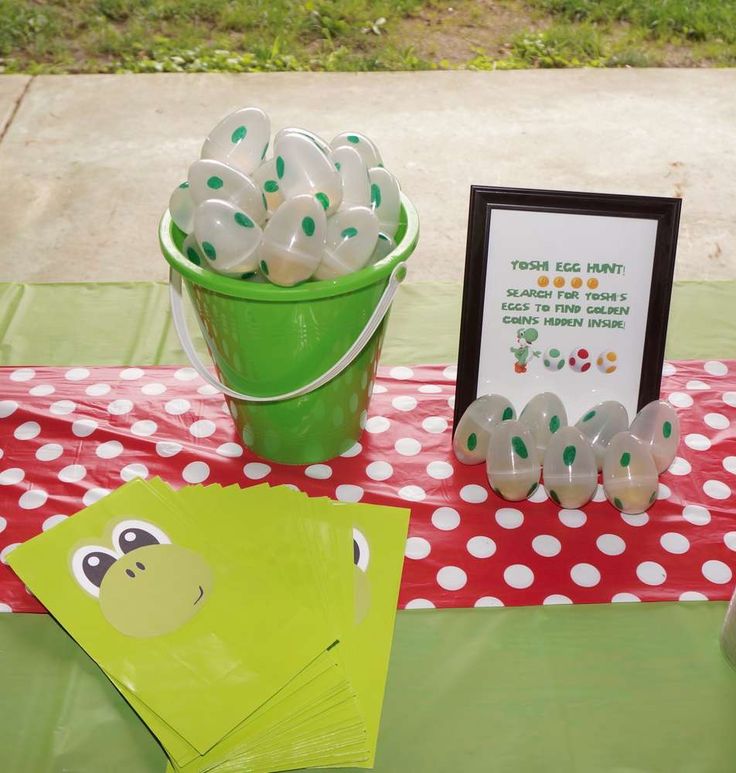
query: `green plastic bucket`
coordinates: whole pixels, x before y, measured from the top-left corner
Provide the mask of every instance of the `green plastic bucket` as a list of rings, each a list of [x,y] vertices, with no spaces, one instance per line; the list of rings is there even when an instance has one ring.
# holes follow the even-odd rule
[[[174,224],[167,210],[159,226],[160,247],[170,266],[170,292],[173,320],[183,347],[197,372],[225,395],[242,442],[260,457],[285,464],[307,464],[328,460],[349,450],[358,440],[363,429],[391,301],[405,275],[404,261],[411,255],[418,241],[419,227],[416,210],[402,194],[401,222],[395,236],[397,247],[379,262],[333,281],[309,282],[290,288],[250,282],[224,276],[192,264],[182,252],[183,234]],[[217,377],[199,360],[184,320],[182,285],[186,287],[216,370]]]

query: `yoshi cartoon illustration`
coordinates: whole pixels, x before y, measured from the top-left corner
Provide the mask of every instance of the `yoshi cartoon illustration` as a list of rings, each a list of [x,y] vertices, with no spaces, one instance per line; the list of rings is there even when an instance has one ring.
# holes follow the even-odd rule
[[[370,549],[367,539],[359,529],[353,527],[353,559],[355,567],[355,624],[360,624],[368,614],[371,600],[370,583],[367,573],[370,560]]]
[[[538,331],[534,328],[520,328],[517,333],[516,340],[517,346],[509,348],[515,359],[514,367],[515,373],[526,373],[528,364],[530,359],[541,356],[541,350],[532,350],[531,345],[538,339]]]
[[[118,631],[130,637],[148,638],[169,633],[177,629],[198,613],[205,603],[212,589],[213,577],[210,567],[198,553],[182,546],[175,545],[161,529],[146,521],[129,518],[113,525],[111,538],[112,548],[99,545],[85,545],[74,550],[71,561],[71,571],[80,587],[98,600],[103,617]]]

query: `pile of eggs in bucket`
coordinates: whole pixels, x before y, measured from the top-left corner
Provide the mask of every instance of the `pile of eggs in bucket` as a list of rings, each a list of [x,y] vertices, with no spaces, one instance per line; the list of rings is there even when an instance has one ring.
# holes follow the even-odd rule
[[[316,134],[301,128],[283,128],[274,135],[272,157],[267,157],[270,141],[270,119],[260,108],[246,107],[229,114],[210,132],[203,145],[200,159],[191,164],[186,181],[173,191],[168,209],[174,222],[187,236],[182,249],[192,262],[225,275],[289,286],[311,279],[328,280],[356,271],[386,256],[395,246],[393,238],[399,223],[400,189],[396,178],[384,168],[379,150],[369,138],[354,131],[340,133],[328,144]]]
[[[567,415],[561,400],[554,394],[548,392],[537,395],[528,402],[518,419],[510,401],[501,395],[493,394],[479,397],[465,411],[455,431],[453,447],[456,458],[464,464],[479,464],[485,461],[489,485],[498,496],[511,501],[520,501],[533,495],[543,474],[544,486],[550,498],[563,508],[577,509],[591,500],[597,488],[598,473],[602,471],[603,488],[607,499],[621,512],[631,514],[642,513],[656,500],[658,488],[658,474],[667,469],[674,459],[679,441],[679,423],[675,411],[665,402],[653,401],[641,409],[630,426],[626,409],[617,401],[605,401],[588,410],[574,426],[567,426]]]

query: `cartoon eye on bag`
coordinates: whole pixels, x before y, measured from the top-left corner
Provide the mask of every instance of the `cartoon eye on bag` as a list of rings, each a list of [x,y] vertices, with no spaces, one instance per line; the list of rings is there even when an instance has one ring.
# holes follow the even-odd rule
[[[364,535],[355,527],[353,529],[353,558],[355,566],[366,573],[370,560],[370,551],[368,543]]]
[[[171,544],[171,540],[161,529],[145,521],[134,519],[128,519],[116,525],[112,533],[112,545],[119,550],[121,554],[127,554],[134,550],[150,545],[163,544]]]
[[[108,548],[94,545],[89,545],[78,549],[74,554],[72,560],[72,572],[79,585],[92,596],[99,598],[100,586],[107,572],[118,560],[119,556]]]

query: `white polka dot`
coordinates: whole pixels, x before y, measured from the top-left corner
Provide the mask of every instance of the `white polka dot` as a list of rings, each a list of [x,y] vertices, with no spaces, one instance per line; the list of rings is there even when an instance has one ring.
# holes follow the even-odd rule
[[[27,491],[19,498],[18,503],[22,509],[36,509],[44,505],[49,495],[42,489],[32,489]]]
[[[125,368],[119,373],[119,377],[123,380],[129,381],[136,380],[144,376],[145,374],[143,370],[135,367]]]
[[[167,388],[164,384],[156,382],[152,382],[141,386],[141,392],[148,396],[157,396],[162,394],[166,392]]]
[[[177,442],[169,441],[160,441],[156,443],[156,452],[160,457],[169,458],[176,455],[182,450],[183,446]]]
[[[422,428],[426,431],[433,434],[439,434],[445,431],[448,426],[447,420],[442,417],[436,416],[426,417],[422,422]]]
[[[577,528],[581,527],[586,523],[587,517],[585,513],[581,510],[573,509],[561,509],[558,514],[559,519],[563,525],[569,528]]]
[[[82,499],[84,505],[89,506],[100,500],[109,494],[110,490],[100,487],[95,487],[88,490],[85,494]]]
[[[505,508],[500,508],[495,511],[495,519],[498,525],[505,529],[514,529],[520,527],[524,521],[524,516],[522,512],[516,508],[504,507]]]
[[[724,543],[728,549],[736,552],[736,531],[731,531],[724,534],[723,539]]]
[[[711,445],[710,439],[701,434],[695,433],[691,433],[685,436],[684,441],[687,446],[693,450],[700,451],[704,451],[710,449]]]
[[[710,479],[705,482],[702,487],[705,494],[713,499],[722,500],[727,499],[731,494],[731,490],[729,486],[721,481]]]
[[[148,477],[149,471],[147,467],[141,463],[132,463],[127,465],[120,470],[120,475],[121,479],[127,482],[136,478],[140,478],[144,479]]]
[[[237,458],[243,456],[243,448],[235,442],[227,442],[222,444],[216,449],[216,453],[221,456],[229,458]]]
[[[604,487],[600,484],[598,484],[592,498],[592,502],[603,502],[607,500],[605,493]]]
[[[142,437],[148,437],[154,434],[157,430],[157,423],[151,420],[145,419],[134,422],[131,426],[130,430],[134,435]]]
[[[193,368],[189,367],[185,367],[177,370],[174,374],[174,376],[177,380],[186,382],[197,378],[197,373]]]
[[[219,390],[213,386],[209,384],[205,384],[197,388],[198,393],[206,396],[210,396],[220,394]]]
[[[259,480],[265,478],[271,471],[271,467],[266,464],[258,462],[249,462],[243,468],[243,472],[246,477],[253,480]]]
[[[701,570],[704,577],[710,582],[721,585],[731,582],[732,576],[732,572],[728,565],[719,560],[708,560],[702,564]]]
[[[49,411],[55,415],[67,415],[73,412],[77,406],[73,401],[64,399],[54,402],[49,406]]]
[[[619,513],[623,521],[630,526],[635,527],[640,527],[647,524],[649,520],[649,516],[647,512],[636,514]]]
[[[466,548],[469,554],[474,557],[480,559],[488,558],[494,555],[496,551],[496,543],[489,537],[479,535],[470,538],[466,544]]]
[[[72,425],[72,433],[76,436],[82,438],[88,437],[98,428],[98,423],[94,420],[84,418],[86,419],[79,419],[74,421]]]
[[[635,595],[631,593],[626,592],[622,592],[614,595],[610,600],[614,603],[621,603],[640,602],[640,599]]]
[[[660,543],[663,549],[668,552],[674,554],[684,554],[689,550],[690,544],[688,539],[684,536],[678,533],[672,532],[667,532],[660,537]]]
[[[76,368],[72,368],[65,373],[65,377],[67,380],[75,382],[83,380],[89,377],[90,371],[85,368],[78,367]]]
[[[698,526],[703,526],[709,524],[711,520],[711,516],[708,509],[700,505],[686,505],[682,512],[682,517],[691,524]]]
[[[389,479],[393,474],[393,468],[390,463],[383,461],[376,461],[367,465],[366,470],[366,475],[371,479],[377,481],[381,481]]]
[[[18,426],[14,432],[14,437],[18,440],[28,440],[33,439],[40,434],[40,426],[37,422],[29,421]]]
[[[346,451],[339,455],[344,458],[350,458],[354,457],[358,455],[362,452],[362,446],[358,441]]]
[[[454,410],[455,404],[455,396],[453,395],[447,399],[447,403],[450,408]]]
[[[571,568],[570,573],[570,577],[574,583],[582,587],[588,588],[596,586],[600,581],[601,577],[600,572],[596,567],[588,563],[578,563]]]
[[[307,467],[304,472],[307,477],[320,480],[325,480],[330,478],[333,473],[332,469],[329,465],[323,464],[314,464]]]
[[[532,549],[539,555],[545,557],[552,557],[559,554],[562,546],[560,541],[555,536],[543,534],[535,537],[532,541]]]
[[[527,497],[527,501],[534,503],[540,503],[548,500],[549,498],[543,486],[539,485],[529,497]]]
[[[89,396],[96,397],[103,396],[107,394],[111,391],[111,385],[104,383],[98,383],[87,386],[85,389],[85,393]]]
[[[171,415],[180,415],[190,410],[191,406],[190,402],[183,398],[176,398],[165,402],[164,408],[167,413]]]
[[[673,475],[680,476],[688,475],[692,470],[690,463],[682,457],[676,456],[667,471]]]
[[[378,434],[384,432],[390,428],[390,422],[386,417],[380,416],[373,416],[366,421],[365,426],[366,431],[372,434]]]
[[[436,608],[435,607],[434,603],[426,599],[422,598],[417,598],[407,602],[403,608],[407,610],[426,609]]]
[[[23,382],[31,380],[35,377],[35,371],[30,368],[20,368],[10,373],[9,378],[11,381],[18,382]]]
[[[672,363],[665,361],[662,368],[662,376],[667,377],[674,375],[678,371]]]
[[[195,461],[186,465],[182,472],[182,477],[187,483],[194,484],[201,483],[209,477],[210,471],[208,464],[202,461]]]
[[[409,537],[406,542],[405,552],[405,556],[411,559],[418,560],[426,558],[431,553],[431,546],[429,541],[421,537]]]
[[[336,497],[339,501],[352,502],[357,502],[361,500],[365,491],[359,486],[351,484],[341,484],[336,487]]]
[[[24,470],[20,468],[9,468],[0,472],[0,485],[15,485],[21,482],[25,476]]]
[[[116,399],[109,404],[107,408],[108,412],[113,415],[123,415],[129,413],[133,408],[133,403],[127,399]]]
[[[720,430],[728,428],[730,426],[730,422],[727,417],[720,413],[711,412],[705,415],[704,422],[707,426],[713,429]]]
[[[693,391],[704,391],[710,389],[709,385],[701,380],[697,379],[693,379],[686,383],[686,389]]]
[[[42,524],[42,530],[46,531],[52,528],[62,522],[68,518],[68,516],[59,514],[48,517],[44,520]]]
[[[414,374],[411,368],[406,367],[402,366],[398,366],[390,368],[389,375],[393,378],[399,380],[407,380],[413,378]]]
[[[467,581],[467,576],[464,570],[455,566],[444,566],[437,573],[436,578],[438,585],[444,589],[450,591],[455,591],[464,587]]]
[[[414,456],[420,453],[422,449],[422,446],[420,442],[413,438],[408,438],[404,437],[399,439],[395,442],[394,447],[397,453],[403,456]]]
[[[571,604],[573,603],[571,599],[565,595],[557,594],[553,594],[546,597],[543,601],[543,605]]]
[[[661,500],[663,499],[665,500],[670,498],[672,493],[670,488],[667,485],[660,482],[658,485],[657,494],[657,499]]]
[[[502,601],[499,598],[491,596],[484,596],[477,599],[474,604],[474,607],[482,608],[485,607],[503,607],[504,605]]]
[[[408,485],[399,489],[397,493],[400,498],[409,501],[417,502],[422,501],[426,498],[426,492],[420,487],[416,485]]]
[[[710,375],[715,376],[725,376],[728,372],[728,368],[726,364],[722,362],[718,361],[706,361],[703,366],[705,371]]]
[[[428,476],[436,480],[445,480],[449,478],[453,475],[454,471],[453,467],[448,462],[442,461],[432,461],[427,465],[426,470]]]
[[[371,391],[373,395],[386,393],[388,391],[386,387],[378,384],[374,384]]]
[[[7,525],[7,521],[4,517],[0,516],[0,532],[4,531],[6,529]]]
[[[457,365],[451,365],[444,368],[442,374],[445,379],[450,380],[455,380],[457,375]]]
[[[424,384],[418,387],[418,392],[425,394],[434,394],[442,392],[442,387],[438,385],[430,384]]]
[[[671,392],[667,398],[671,405],[680,408],[687,408],[693,406],[693,398],[689,394],[682,392]]]
[[[196,438],[205,438],[210,436],[216,432],[216,424],[210,420],[202,419],[194,422],[189,426],[189,431],[192,436]]]
[[[101,443],[97,448],[95,452],[98,457],[104,459],[111,459],[120,455],[123,451],[123,445],[118,441],[112,440]]]
[[[461,521],[459,513],[454,509],[450,507],[440,507],[433,512],[431,519],[432,525],[436,528],[443,531],[448,531],[453,530],[459,526]]]
[[[460,498],[464,501],[473,504],[485,502],[488,498],[488,491],[482,486],[475,484],[469,484],[462,487],[460,491]]]
[[[14,413],[18,408],[18,402],[11,400],[2,400],[0,403],[0,419],[6,418]]]
[[[728,391],[723,393],[722,398],[724,402],[731,407],[736,407],[736,391]]]
[[[665,569],[658,563],[651,561],[644,561],[637,566],[636,570],[636,574],[639,580],[646,585],[655,586],[663,584],[667,577]]]
[[[602,534],[597,538],[596,543],[598,550],[606,555],[613,556],[621,555],[626,549],[626,544],[624,540],[617,535],[611,534]]]
[[[86,477],[87,471],[83,465],[76,464],[72,464],[66,466],[59,471],[58,478],[61,482],[70,483],[78,482]]]
[[[685,591],[679,595],[679,600],[684,602],[691,601],[709,601],[708,597],[704,594],[700,592],[696,591]]]
[[[19,546],[20,543],[13,543],[8,545],[0,551],[0,562],[6,565],[7,561],[6,560],[8,555],[15,549]]]
[[[732,474],[736,474],[736,456],[728,456],[723,459],[722,464],[723,468],[728,472]]]
[[[523,589],[531,586],[534,581],[534,574],[530,568],[522,564],[514,564],[507,567],[504,571],[504,581],[511,587],[519,589]]]
[[[49,443],[43,445],[36,450],[35,456],[40,461],[53,461],[63,454],[63,448],[60,444],[54,443]]]
[[[44,397],[54,393],[56,391],[54,386],[49,384],[41,384],[31,388],[29,391],[29,394],[35,397]]]
[[[406,395],[393,398],[392,402],[392,406],[397,410],[404,412],[410,411],[416,408],[417,403],[416,399],[410,396],[404,396]]]

